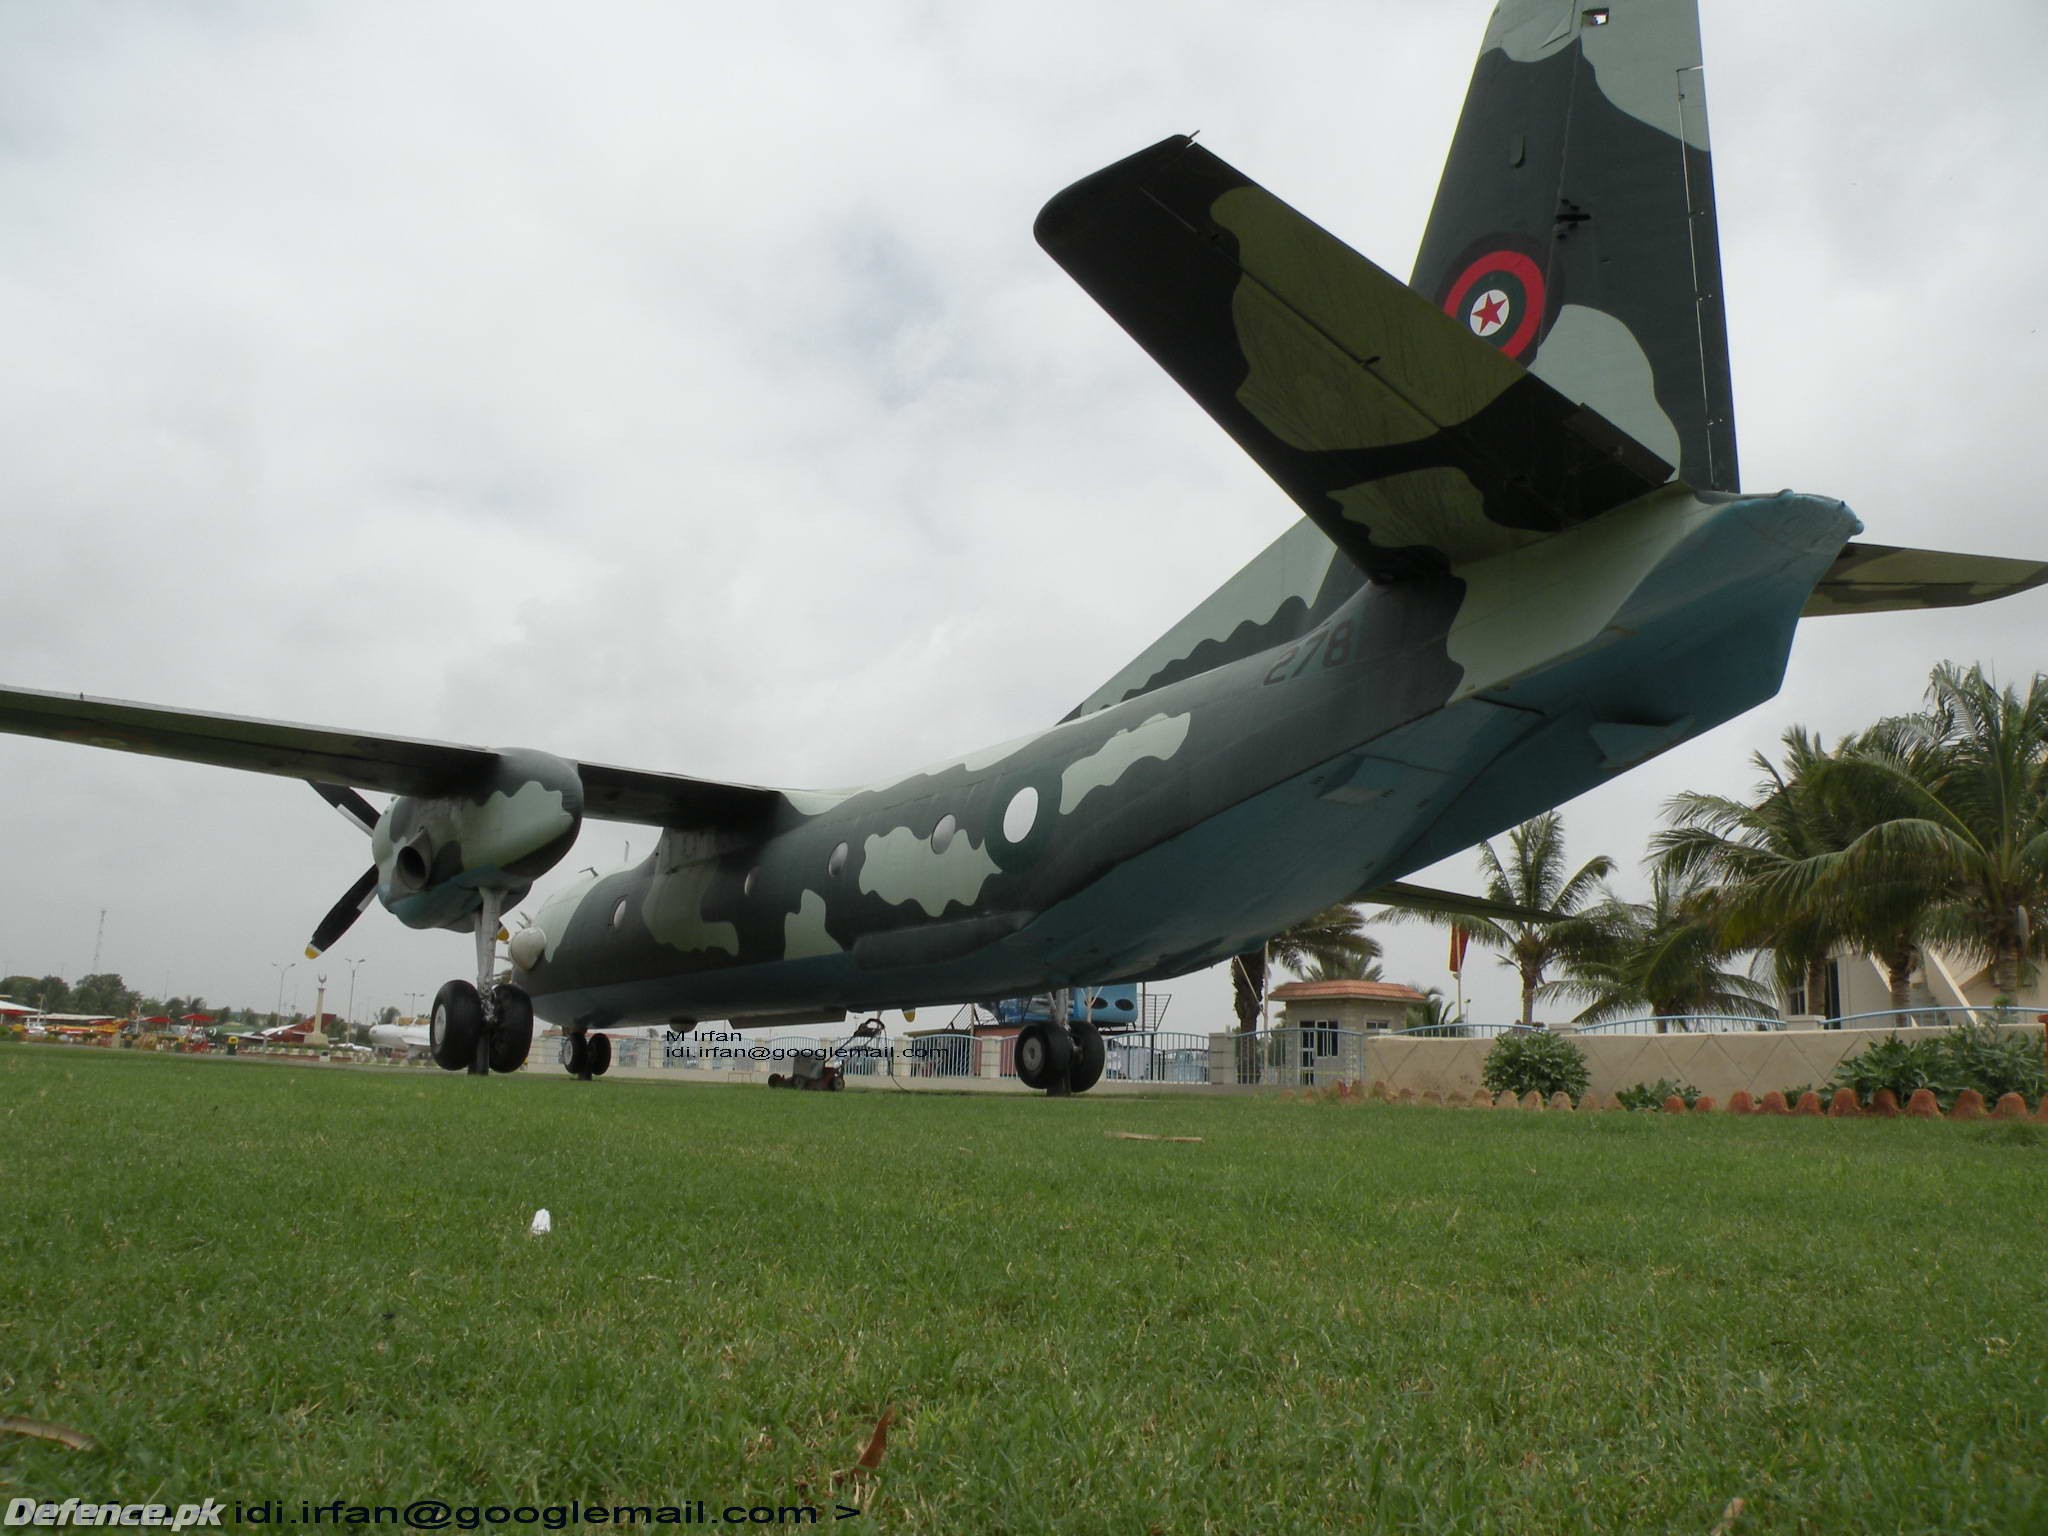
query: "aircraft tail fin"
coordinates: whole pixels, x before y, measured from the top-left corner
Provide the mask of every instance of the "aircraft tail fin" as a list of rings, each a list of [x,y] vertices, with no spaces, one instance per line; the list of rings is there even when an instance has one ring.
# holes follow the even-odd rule
[[[1678,468],[1679,477],[1697,489],[1734,491],[1738,473],[1697,0],[1501,0],[1487,30],[1411,282],[1466,327]]]

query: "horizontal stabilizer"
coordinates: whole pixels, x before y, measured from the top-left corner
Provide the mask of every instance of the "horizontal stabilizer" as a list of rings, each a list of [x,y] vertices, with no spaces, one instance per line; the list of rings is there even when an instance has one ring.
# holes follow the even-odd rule
[[[457,792],[490,774],[498,754],[480,748],[72,695],[0,688],[0,731],[174,759],[408,795],[433,797]],[[577,761],[584,789],[586,817],[675,827],[710,828],[749,823],[772,813],[785,802],[780,791]]]
[[[1845,548],[1804,605],[1803,617],[1965,606],[2010,596],[2048,583],[2048,562],[1851,542]]]
[[[1444,891],[1403,882],[1391,882],[1364,890],[1349,898],[1352,903],[1366,903],[1422,912],[1529,923],[1561,922],[1562,914],[1462,893]]]
[[[1598,414],[1555,390],[1415,291],[1183,136],[1175,137],[1101,171],[1058,194],[1041,212],[1034,232],[1042,245],[1362,569],[1379,580],[1428,573],[1507,552],[1632,501],[1670,479],[1672,467]]]

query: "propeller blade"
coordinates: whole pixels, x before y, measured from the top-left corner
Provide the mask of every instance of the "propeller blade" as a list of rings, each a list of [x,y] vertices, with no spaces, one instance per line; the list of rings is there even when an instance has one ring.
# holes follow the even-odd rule
[[[367,836],[372,832],[380,815],[361,794],[349,787],[308,780],[309,786]]]
[[[305,952],[308,959],[316,958],[335,943],[352,925],[375,897],[378,880],[378,869],[373,865],[356,881],[321,921],[314,933]]]

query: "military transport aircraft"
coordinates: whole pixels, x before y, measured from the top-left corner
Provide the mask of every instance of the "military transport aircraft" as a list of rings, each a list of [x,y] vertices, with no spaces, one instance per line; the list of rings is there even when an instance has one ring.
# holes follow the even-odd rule
[[[603,1026],[724,1019],[746,1026],[844,1017],[846,1011],[1168,977],[1244,952],[1303,915],[1344,899],[1439,900],[1390,882],[1600,783],[1773,695],[1800,616],[1979,602],[2041,584],[2048,565],[1855,543],[1859,520],[1825,496],[1740,491],[1695,0],[1504,0],[1487,32],[1411,282],[1404,285],[1187,137],[1168,138],[1069,187],[1042,210],[1038,242],[1297,503],[1305,517],[1052,728],[881,785],[826,793],[753,787],[576,760],[28,691],[0,691],[0,726],[10,731],[307,779],[368,834],[374,862],[315,931],[314,949],[331,944],[374,896],[405,924],[476,932],[477,978],[444,985],[432,1011],[432,1054],[448,1069],[512,1070],[526,1058],[535,1013],[566,1027],[565,1065],[587,1075],[609,1059]],[[509,942],[511,981],[494,979],[501,915],[568,852],[587,816],[662,827],[650,857],[561,890]],[[1019,1038],[1018,1074],[1034,1087],[1078,1092],[1103,1071],[1094,1027],[1038,1023]],[[357,789],[398,796],[380,812]]]

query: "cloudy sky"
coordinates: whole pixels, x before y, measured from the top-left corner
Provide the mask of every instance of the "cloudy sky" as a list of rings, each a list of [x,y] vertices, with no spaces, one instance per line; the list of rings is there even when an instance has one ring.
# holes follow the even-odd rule
[[[1053,721],[1289,524],[1293,507],[1031,243],[1035,210],[1066,182],[1183,129],[1387,267],[1409,267],[1487,14],[1483,2],[1231,5],[877,4],[858,5],[17,5],[0,8],[0,527],[0,681],[794,785],[837,785],[891,774]],[[1840,495],[1879,541],[2048,556],[2035,470],[2048,387],[2040,340],[2048,14],[2038,3],[1709,5],[1705,30],[1745,485]],[[139,987],[267,1008],[316,919],[368,860],[362,839],[299,783],[0,737],[0,972],[83,973],[105,908],[103,963]],[[1949,656],[2023,676],[2048,664],[2048,592],[1985,609],[1807,624],[1779,699],[1566,808],[1574,850],[1636,862],[1662,799],[1682,787],[1743,790],[1747,756],[1799,721],[1832,735],[1915,703],[1929,666]],[[468,971],[467,939],[411,932],[374,909],[335,953],[360,959],[359,1013]],[[1425,984],[1447,980],[1434,932],[1389,932],[1390,972]],[[1222,1027],[1227,995],[1217,976],[1176,983],[1173,1023]],[[592,823],[565,868],[646,853],[652,833]],[[1474,969],[1478,1017],[1510,1017],[1508,976]],[[284,1000],[311,1007],[313,973],[348,986],[334,957],[287,973]],[[1469,854],[1419,877],[1469,885]]]

